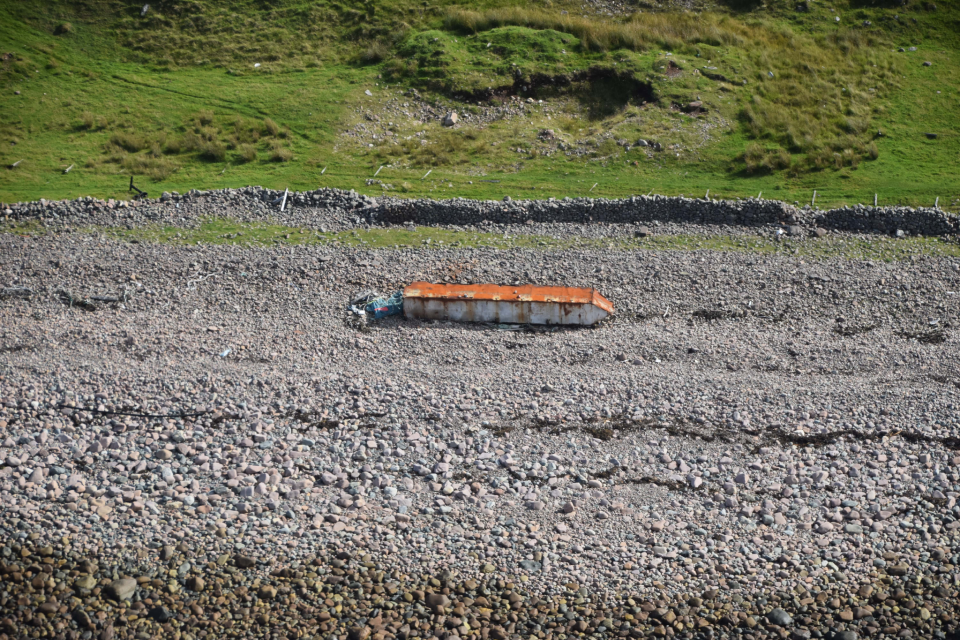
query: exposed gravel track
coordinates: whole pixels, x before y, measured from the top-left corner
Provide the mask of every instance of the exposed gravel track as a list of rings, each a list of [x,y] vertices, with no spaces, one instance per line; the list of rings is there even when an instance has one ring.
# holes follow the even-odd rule
[[[372,251],[330,246],[256,248],[133,245],[59,231],[43,238],[0,235],[0,539],[0,631],[8,637],[338,637],[738,637],[956,637],[957,617],[960,445],[956,324],[960,275],[956,260],[923,258],[897,263],[797,259],[714,252],[429,250]],[[619,314],[598,328],[537,330],[386,319],[364,327],[344,312],[345,301],[359,289],[391,290],[413,280],[590,285],[612,300]]]

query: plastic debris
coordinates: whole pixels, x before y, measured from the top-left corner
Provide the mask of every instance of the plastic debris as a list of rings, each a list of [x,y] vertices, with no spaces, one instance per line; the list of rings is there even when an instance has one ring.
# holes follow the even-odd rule
[[[403,291],[397,291],[387,298],[379,297],[369,302],[365,308],[365,312],[370,315],[375,319],[379,319],[388,316],[401,314],[403,311]]]
[[[232,348],[226,348],[220,355],[221,359],[226,357],[232,352]]]
[[[352,306],[357,306],[361,307],[378,297],[379,294],[371,290],[366,290],[359,293],[352,298],[349,303]]]

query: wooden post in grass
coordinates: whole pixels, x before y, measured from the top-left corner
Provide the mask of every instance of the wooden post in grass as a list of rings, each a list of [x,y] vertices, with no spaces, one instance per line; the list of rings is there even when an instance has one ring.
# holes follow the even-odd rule
[[[70,166],[65,169],[63,173],[66,174],[68,174],[74,166],[74,164],[71,164]]]
[[[937,197],[935,201],[935,209],[938,209],[939,207],[939,197]]]
[[[877,207],[878,205],[878,194],[875,193],[874,202],[874,207]]]
[[[812,199],[811,206],[815,206],[816,197],[817,195],[817,191],[815,190],[814,189]]]
[[[375,171],[374,177],[376,177],[382,169],[383,167],[383,165],[381,165],[376,172]]]
[[[11,165],[10,166],[11,169],[16,168],[22,161],[22,159],[15,162]]]
[[[325,172],[327,167],[324,167],[322,171],[321,170],[321,174],[322,176]]]
[[[287,199],[288,192],[288,188],[286,188],[284,193],[280,211],[283,212],[285,208],[285,204]]]
[[[758,199],[759,201],[762,197],[762,190],[758,195]]]
[[[421,180],[425,180],[430,174],[432,172],[432,168],[431,170],[427,170],[429,171],[421,178]]]
[[[709,200],[709,197],[710,189],[709,189],[706,191],[705,200]]]
[[[595,183],[590,189],[588,192],[592,192],[592,191],[598,184],[599,183]]]

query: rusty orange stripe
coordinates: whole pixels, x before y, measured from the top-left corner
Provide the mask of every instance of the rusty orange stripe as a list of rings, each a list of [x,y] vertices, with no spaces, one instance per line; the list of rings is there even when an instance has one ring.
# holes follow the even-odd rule
[[[453,300],[473,299],[479,300],[537,302],[592,304],[613,315],[614,309],[612,303],[593,288],[578,288],[570,287],[525,285],[511,286],[488,284],[463,285],[459,284],[437,284],[425,282],[414,282],[403,289],[403,298],[423,298]]]

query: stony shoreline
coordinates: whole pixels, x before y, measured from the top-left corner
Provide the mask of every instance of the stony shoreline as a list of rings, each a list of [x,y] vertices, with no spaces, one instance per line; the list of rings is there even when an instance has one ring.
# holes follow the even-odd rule
[[[136,245],[50,226],[43,236],[0,235],[0,290],[0,353],[0,632],[11,638],[314,637],[539,637],[828,638],[956,637],[960,578],[960,444],[956,320],[960,312],[960,262],[927,256],[894,263],[696,251],[519,250],[414,248],[387,252],[331,245],[273,247]],[[546,329],[422,322],[391,318],[360,325],[344,307],[359,289],[390,291],[411,280],[592,285],[615,303],[617,317],[593,329]]]
[[[410,575],[362,548],[340,549],[333,543],[291,563],[285,556],[264,558],[229,553],[218,555],[189,542],[164,546],[160,550],[126,549],[115,555],[74,549],[66,539],[56,546],[36,547],[15,545],[3,548],[0,638],[54,637],[71,638],[177,638],[183,640],[226,637],[375,639],[396,638],[571,638],[591,637],[790,638],[851,638],[882,637],[957,638],[957,592],[930,579],[892,571],[863,585],[838,583],[819,589],[782,592],[766,587],[741,596],[735,579],[700,593],[643,595],[627,590],[611,595],[597,594],[575,582],[565,583],[560,594],[539,596],[520,579],[481,576],[465,579],[449,571],[431,575]]]

